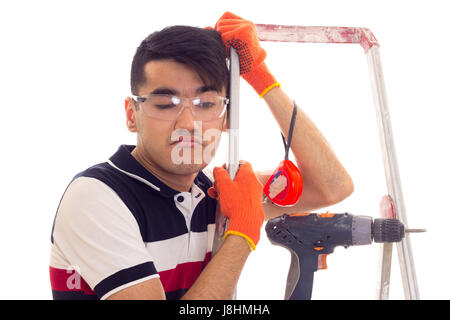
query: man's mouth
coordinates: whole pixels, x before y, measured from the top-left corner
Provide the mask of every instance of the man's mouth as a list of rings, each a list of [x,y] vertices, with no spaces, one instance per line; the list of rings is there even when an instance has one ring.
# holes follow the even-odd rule
[[[201,140],[193,136],[180,136],[177,141],[171,143],[180,147],[192,147],[196,145],[197,144],[201,146],[202,144]]]

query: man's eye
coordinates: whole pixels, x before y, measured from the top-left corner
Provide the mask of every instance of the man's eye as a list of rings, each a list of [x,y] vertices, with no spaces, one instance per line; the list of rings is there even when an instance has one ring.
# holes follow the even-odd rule
[[[174,104],[156,104],[158,105],[154,105],[159,109],[170,109],[176,107],[176,105]]]
[[[215,104],[212,102],[203,102],[199,104],[199,107],[203,109],[206,109],[214,107]]]

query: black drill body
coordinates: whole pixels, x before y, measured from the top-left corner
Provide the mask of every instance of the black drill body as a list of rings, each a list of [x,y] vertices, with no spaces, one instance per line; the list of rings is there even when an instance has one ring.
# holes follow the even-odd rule
[[[370,216],[355,216],[347,213],[341,214],[328,214],[288,214],[267,221],[266,230],[269,239],[273,244],[287,248],[291,253],[291,263],[286,286],[285,299],[296,300],[304,300],[311,299],[314,273],[318,270],[319,262],[319,256],[332,253],[337,246],[348,247],[354,245],[362,245],[371,244],[373,240],[377,242],[391,242],[400,241],[404,234],[403,225],[398,220],[388,219],[377,219],[373,222]]]

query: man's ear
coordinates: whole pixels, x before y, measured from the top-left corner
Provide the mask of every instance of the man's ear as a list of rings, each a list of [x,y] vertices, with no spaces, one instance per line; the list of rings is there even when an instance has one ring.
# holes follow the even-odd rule
[[[136,110],[134,105],[134,101],[129,97],[128,96],[125,100],[125,101],[126,123],[127,127],[130,132],[137,132],[136,122],[135,115]]]

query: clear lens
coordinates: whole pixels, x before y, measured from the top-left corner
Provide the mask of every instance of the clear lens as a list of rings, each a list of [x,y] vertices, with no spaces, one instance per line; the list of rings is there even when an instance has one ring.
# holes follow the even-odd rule
[[[145,101],[141,103],[144,112],[147,116],[163,120],[174,120],[181,114],[183,106],[183,100],[189,100],[190,104],[187,104],[191,109],[195,119],[205,121],[216,120],[221,117],[222,117],[228,100],[214,93],[207,93],[194,98],[181,98],[176,96],[160,94],[151,94],[145,97]]]

